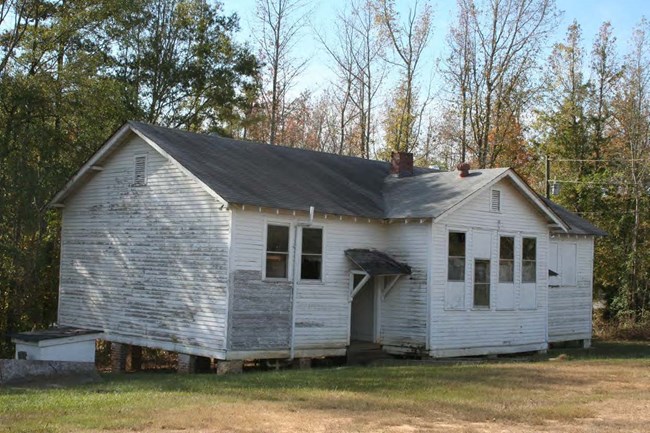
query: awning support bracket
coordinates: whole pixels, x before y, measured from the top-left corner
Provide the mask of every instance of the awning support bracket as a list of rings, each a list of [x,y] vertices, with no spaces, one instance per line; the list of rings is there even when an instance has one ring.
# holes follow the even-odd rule
[[[367,281],[371,278],[370,274],[366,273],[365,274],[363,278],[356,286],[352,287],[353,283],[353,279],[351,277],[351,281],[350,285],[352,289],[350,295],[350,301],[352,301],[355,295],[363,288]]]
[[[392,278],[384,288],[382,292],[382,299],[385,299],[397,282],[402,275],[401,274],[397,274],[392,277]]]

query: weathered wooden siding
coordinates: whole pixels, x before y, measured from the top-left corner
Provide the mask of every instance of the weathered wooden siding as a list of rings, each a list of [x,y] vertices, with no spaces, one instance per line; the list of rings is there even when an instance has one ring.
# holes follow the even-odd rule
[[[406,223],[398,221],[388,225],[388,239],[387,252],[399,261],[407,263],[412,269],[412,275],[401,277],[383,301],[381,308],[381,341],[388,351],[406,352],[424,350],[426,346],[427,310],[427,279],[428,259],[430,251],[430,241],[431,223],[427,221]]]
[[[314,350],[338,348],[345,348],[348,343],[350,316],[349,287],[349,273],[353,266],[343,253],[348,248],[371,248],[384,249],[386,224],[347,217],[342,220],[331,215],[326,220],[321,214],[314,219],[313,225],[324,229],[323,282],[297,282],[295,289],[295,299],[287,299],[284,288],[279,301],[276,297],[278,289],[276,282],[262,281],[261,276],[265,254],[264,247],[266,223],[291,224],[290,248],[292,247],[296,224],[308,222],[306,217],[294,216],[285,212],[268,212],[255,207],[246,206],[244,210],[240,209],[233,212],[233,245],[231,267],[231,280],[237,279],[242,272],[253,273],[260,276],[250,280],[244,290],[234,289],[231,301],[233,305],[241,302],[237,298],[245,293],[258,292],[256,323],[241,324],[235,314],[230,317],[232,331],[251,336],[248,340],[240,341],[232,349],[237,351],[241,347],[254,347],[255,335],[247,330],[234,331],[235,326],[257,329],[270,319],[277,321],[279,316],[291,316],[291,307],[295,305],[295,327],[293,331],[295,350]],[[281,330],[284,342],[288,330],[282,325]],[[295,253],[291,251],[294,267],[297,259]],[[291,287],[292,283],[282,283],[283,287]],[[290,266],[290,275],[293,275],[293,266]]]
[[[232,273],[230,296],[231,300],[229,314],[229,334],[228,349],[239,351],[281,350],[289,347],[291,336],[292,288],[290,282],[268,282],[262,281],[262,271],[238,270]]]
[[[67,200],[63,212],[59,320],[61,324],[105,331],[111,340],[202,355],[218,354],[225,349],[230,211],[220,209],[220,205],[198,185],[140,139],[133,136],[103,163],[104,170],[97,173]],[[133,188],[134,156],[147,154],[147,186]]]
[[[562,235],[554,235],[551,239],[551,253],[549,257],[549,268],[559,273],[559,276],[550,278],[549,287],[549,305],[548,334],[550,342],[554,342],[591,339],[592,331],[592,286],[594,242],[594,237]]]
[[[497,213],[489,211],[491,193],[489,189],[482,192],[432,226],[431,304],[430,351],[431,356],[454,356],[512,352],[543,349],[547,347],[547,267],[548,233],[546,223],[536,210],[517,192],[508,179],[498,183],[495,187],[501,191],[501,212]],[[505,301],[499,299],[498,280],[498,235],[515,236],[515,281],[513,294],[504,293]],[[467,231],[465,281],[458,287],[447,283],[448,231]],[[486,250],[491,262],[490,309],[473,308],[473,258],[475,251]],[[525,236],[537,237],[536,285],[527,289],[521,282],[521,239]],[[483,239],[481,244],[474,242],[479,238]],[[514,308],[507,308],[512,301]],[[485,246],[488,238],[491,245]],[[480,224],[481,230],[475,228]]]

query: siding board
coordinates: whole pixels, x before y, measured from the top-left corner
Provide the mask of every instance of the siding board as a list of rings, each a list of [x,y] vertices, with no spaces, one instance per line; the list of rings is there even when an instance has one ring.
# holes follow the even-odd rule
[[[382,303],[381,324],[381,340],[389,352],[393,351],[392,346],[398,347],[397,351],[402,352],[406,350],[419,351],[424,349],[426,345],[427,311],[427,272],[431,224],[427,222],[406,224],[398,222],[389,225],[387,252],[399,261],[407,263],[412,268],[412,275],[401,277]]]
[[[562,265],[561,252],[575,254],[575,267],[573,267],[573,275],[561,275],[553,279],[556,287],[549,287],[549,294],[548,298],[549,306],[549,342],[556,342],[591,339],[592,333],[592,302],[593,297],[592,278],[594,243],[594,238],[589,236],[554,235],[551,241],[554,246],[551,250],[556,254],[550,260],[556,267]],[[572,266],[565,267],[567,271]],[[565,272],[564,268],[561,273]]]
[[[95,174],[67,200],[63,210],[59,320],[60,324],[102,330],[116,341],[130,341],[145,345],[208,355],[222,356],[225,344],[228,279],[228,264],[230,213],[197,184],[139,138],[133,136],[110,155],[103,165],[104,170]],[[133,167],[135,154],[147,154],[147,185],[133,188]]]
[[[429,353],[433,356],[448,356],[475,355],[545,349],[547,345],[547,267],[548,229],[545,221],[514,187],[509,180],[504,180],[493,186],[501,191],[501,212],[490,212],[490,190],[483,191],[440,221],[433,224],[431,236],[433,240],[431,294],[431,336]],[[535,236],[537,240],[537,281],[535,287],[534,308],[527,310],[522,298],[521,263],[515,259],[514,309],[500,309],[498,285],[498,235],[515,236],[515,257],[520,257],[522,236]],[[474,233],[490,231],[492,242],[490,251],[491,268],[490,309],[473,308],[473,269]],[[447,283],[447,237],[450,230],[467,231],[466,250],[466,275],[464,297],[455,296],[452,302],[446,301]],[[457,306],[458,298],[465,302],[463,306]],[[485,256],[485,245],[479,248]],[[480,232],[475,228],[480,220]]]
[[[297,282],[295,289],[295,301],[288,302],[284,297],[281,303],[282,307],[295,321],[293,333],[296,351],[311,349],[332,349],[332,354],[339,354],[338,350],[347,347],[350,318],[349,285],[349,271],[356,267],[344,256],[344,250],[352,248],[369,248],[384,249],[386,225],[361,219],[355,223],[350,217],[343,220],[319,216],[314,219],[314,227],[322,227],[324,231],[323,262],[323,280],[319,282]],[[255,210],[235,210],[234,215],[232,277],[243,271],[253,271],[257,273],[257,277],[249,282],[249,286],[255,286],[258,291],[266,292],[275,282],[262,281],[262,261],[264,257],[265,228],[267,223],[291,224],[292,242],[296,223],[306,223],[305,218],[263,211]],[[236,327],[258,327],[255,323],[241,323],[231,316],[231,332],[235,332]],[[293,252],[293,244],[291,243],[293,266],[296,266],[298,258]],[[277,301],[270,295],[265,297],[265,301],[270,304]],[[240,331],[253,335],[248,329]],[[295,304],[295,311],[292,316],[291,310]]]

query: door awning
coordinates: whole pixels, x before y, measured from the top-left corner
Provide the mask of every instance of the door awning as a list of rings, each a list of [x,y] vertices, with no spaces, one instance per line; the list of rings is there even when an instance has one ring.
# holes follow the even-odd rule
[[[364,249],[347,249],[345,254],[349,259],[366,273],[371,276],[392,275],[411,275],[411,269],[407,264],[399,262],[387,254],[378,250]]]

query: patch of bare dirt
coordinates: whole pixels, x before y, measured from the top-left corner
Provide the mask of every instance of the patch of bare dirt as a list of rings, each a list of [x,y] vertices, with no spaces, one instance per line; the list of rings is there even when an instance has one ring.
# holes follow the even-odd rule
[[[650,401],[604,401],[590,405],[594,412],[599,413],[597,417],[581,419],[569,422],[547,421],[541,425],[531,424],[514,424],[507,422],[468,422],[443,415],[432,417],[416,417],[390,412],[370,412],[362,414],[356,412],[341,410],[289,410],[281,403],[228,404],[206,408],[200,413],[169,413],[141,430],[134,430],[149,433],[185,433],[189,431],[200,433],[259,433],[266,432],[283,433],[298,432],[331,433],[356,432],[409,433],[433,432],[494,433],[498,432],[515,433],[531,432],[546,433],[565,431],[580,433],[601,432],[647,432],[650,424]],[[134,432],[133,428],[124,432]]]

